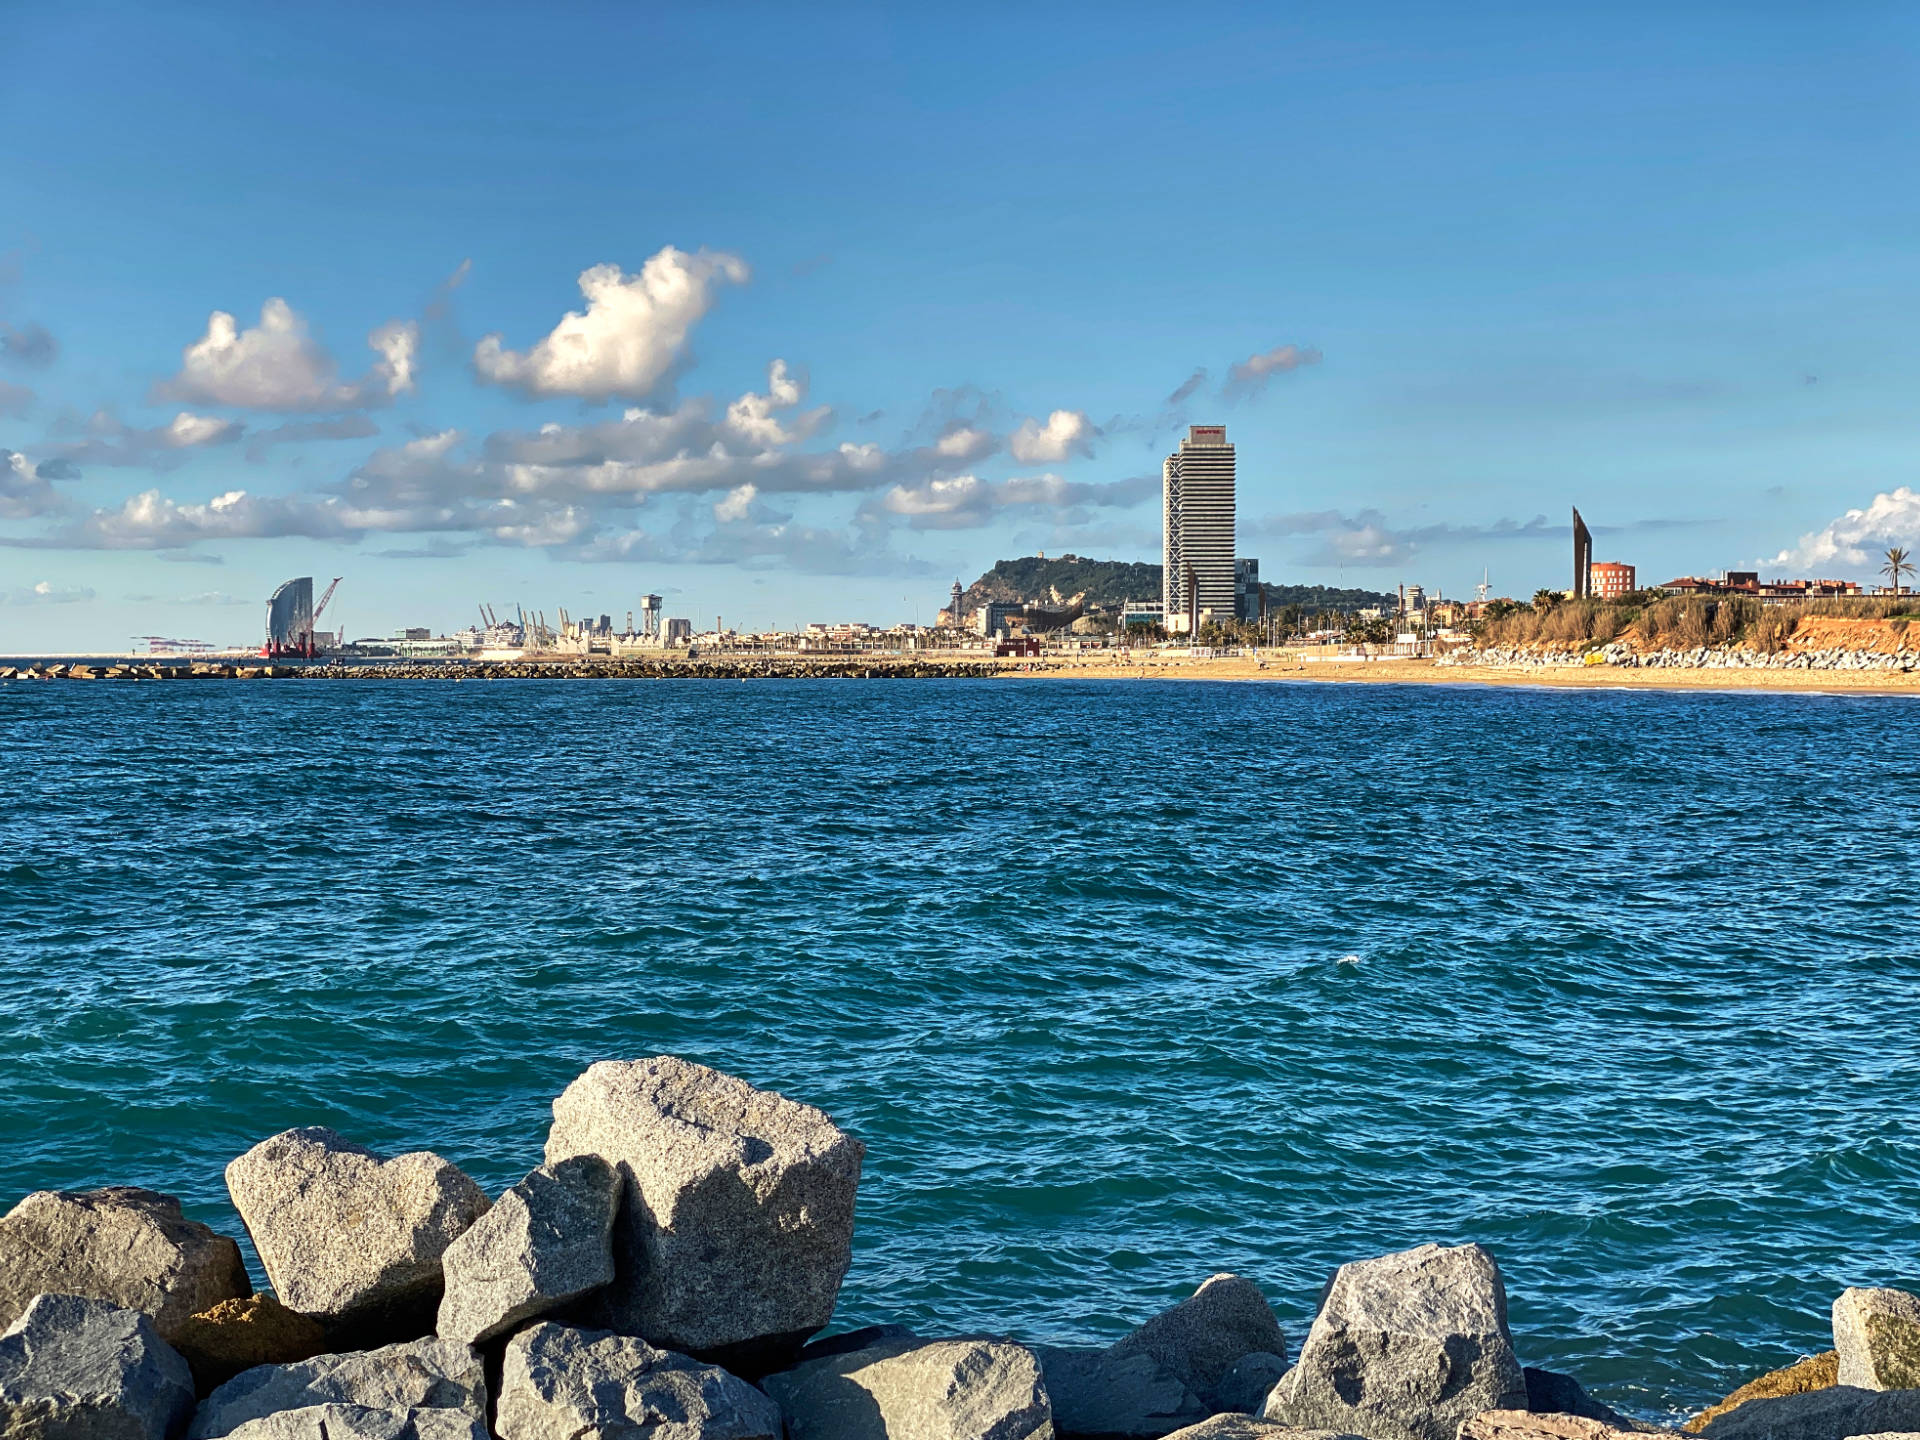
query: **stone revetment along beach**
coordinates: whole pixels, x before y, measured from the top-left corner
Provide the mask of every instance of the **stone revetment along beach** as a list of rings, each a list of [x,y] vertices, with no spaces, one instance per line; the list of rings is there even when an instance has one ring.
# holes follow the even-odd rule
[[[1527,1367],[1510,1331],[1501,1269],[1481,1245],[1427,1245],[1339,1266],[1295,1349],[1254,1280],[1222,1273],[1107,1348],[1064,1348],[997,1334],[929,1335],[886,1324],[823,1337],[849,1266],[864,1145],[819,1110],[694,1063],[666,1056],[592,1065],[556,1098],[542,1165],[493,1201],[457,1167],[426,1151],[384,1158],[327,1129],[301,1128],[267,1138],[227,1165],[226,1181],[272,1289],[255,1293],[237,1242],[185,1217],[174,1198],[128,1187],[29,1194],[0,1223],[0,1435],[48,1440],[924,1440],[1179,1436],[1189,1440],[1593,1440],[1663,1431],[1599,1404],[1571,1377]],[[1920,1296],[1850,1288],[1833,1305],[1835,1351],[1761,1378],[1686,1425],[1711,1440],[1832,1440],[1920,1433]]]

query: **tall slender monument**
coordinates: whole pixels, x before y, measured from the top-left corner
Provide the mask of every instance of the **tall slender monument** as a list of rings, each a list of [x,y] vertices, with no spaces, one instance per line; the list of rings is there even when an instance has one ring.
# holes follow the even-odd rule
[[[1591,592],[1592,538],[1576,506],[1572,511],[1573,527],[1573,577],[1572,594],[1574,598],[1586,598]]]
[[[1191,426],[1177,451],[1168,457],[1163,467],[1163,620],[1170,631],[1197,628],[1204,611],[1221,621],[1235,618],[1235,449],[1226,439],[1225,426]]]

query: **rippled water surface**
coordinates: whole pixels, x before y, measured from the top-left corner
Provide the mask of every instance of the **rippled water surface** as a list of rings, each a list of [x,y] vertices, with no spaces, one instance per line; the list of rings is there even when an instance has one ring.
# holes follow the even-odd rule
[[[870,1144],[855,1256],[837,1324],[887,1320],[1069,1340],[1110,1339],[1219,1269],[1259,1278],[1296,1345],[1334,1264],[1427,1240],[1486,1242],[1504,1265],[1523,1359],[1573,1371],[1615,1404],[1660,1416],[1825,1342],[1827,1304],[1844,1283],[1920,1283],[1919,707],[1895,699],[1288,685],[613,682],[0,686],[0,1125],[0,1206],[35,1188],[133,1182],[180,1193],[196,1216],[238,1234],[220,1179],[224,1162],[271,1131],[319,1122],[383,1150],[436,1149],[497,1191],[539,1161],[550,1100],[590,1060],[676,1051],[821,1105]]]

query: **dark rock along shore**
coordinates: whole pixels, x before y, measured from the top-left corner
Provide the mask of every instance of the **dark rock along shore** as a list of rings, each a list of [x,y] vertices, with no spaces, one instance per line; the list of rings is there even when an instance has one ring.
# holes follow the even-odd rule
[[[1593,1401],[1572,1377],[1523,1367],[1507,1325],[1504,1279],[1483,1247],[1428,1245],[1339,1267],[1296,1357],[1254,1282],[1222,1274],[1104,1350],[1026,1344],[1005,1335],[924,1336],[890,1325],[819,1339],[851,1260],[854,1205],[865,1148],[818,1110],[699,1065],[663,1056],[593,1065],[556,1100],[544,1164],[494,1202],[457,1168],[427,1151],[383,1158],[325,1129],[294,1130],[262,1141],[227,1167],[228,1186],[276,1293],[254,1294],[234,1241],[182,1216],[171,1198],[125,1187],[28,1195],[0,1224],[0,1436],[71,1440],[1042,1440],[1048,1437],[1180,1437],[1184,1440],[1598,1440],[1652,1430]],[[1920,1432],[1920,1296],[1853,1288],[1835,1300],[1832,1362],[1763,1377],[1687,1427],[1716,1440],[1827,1440]]]

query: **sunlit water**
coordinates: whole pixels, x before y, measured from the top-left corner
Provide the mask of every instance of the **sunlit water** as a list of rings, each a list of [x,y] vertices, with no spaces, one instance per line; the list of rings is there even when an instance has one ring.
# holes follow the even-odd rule
[[[550,1099],[592,1059],[679,1052],[820,1105],[869,1143],[854,1262],[836,1324],[889,1320],[1075,1342],[1111,1338],[1221,1269],[1258,1278],[1296,1346],[1334,1264],[1426,1240],[1481,1240],[1501,1259],[1523,1359],[1572,1371],[1616,1405],[1663,1416],[1825,1342],[1827,1305],[1843,1284],[1920,1282],[1920,962],[1916,958],[1920,708],[1892,699],[1285,685],[979,682],[205,683],[0,686],[1,1205],[34,1188],[134,1182],[179,1193],[195,1216],[240,1234],[221,1185],[224,1162],[272,1131],[317,1122],[386,1151],[433,1148],[497,1191],[539,1161]]]

